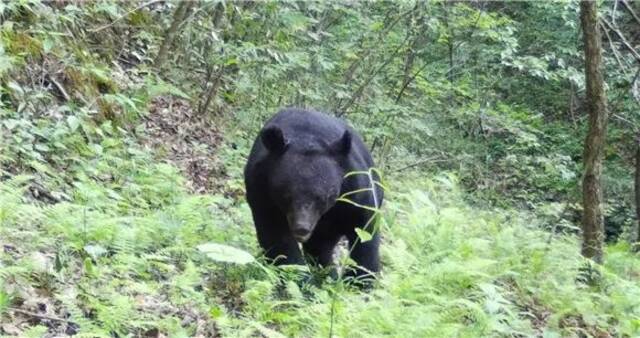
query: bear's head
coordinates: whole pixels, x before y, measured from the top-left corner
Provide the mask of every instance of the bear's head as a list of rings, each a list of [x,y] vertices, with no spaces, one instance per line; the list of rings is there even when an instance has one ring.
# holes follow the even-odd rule
[[[340,138],[328,142],[308,137],[291,140],[276,126],[271,126],[263,130],[260,138],[268,151],[273,164],[268,175],[268,184],[272,199],[279,209],[286,215],[289,228],[294,238],[299,242],[303,243],[311,236],[319,219],[334,205],[340,193],[343,180],[345,174],[344,165],[351,150],[352,137],[350,131],[346,129]]]

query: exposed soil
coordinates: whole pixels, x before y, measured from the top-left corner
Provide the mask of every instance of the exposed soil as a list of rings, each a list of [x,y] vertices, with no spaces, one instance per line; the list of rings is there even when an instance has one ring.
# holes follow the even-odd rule
[[[192,191],[198,193],[205,193],[220,190],[222,179],[226,174],[222,165],[215,155],[216,151],[222,142],[222,133],[208,117],[199,115],[187,100],[166,96],[153,99],[150,107],[148,116],[144,119],[146,134],[142,142],[147,145],[152,147],[168,161],[181,169],[188,180],[188,184]]]

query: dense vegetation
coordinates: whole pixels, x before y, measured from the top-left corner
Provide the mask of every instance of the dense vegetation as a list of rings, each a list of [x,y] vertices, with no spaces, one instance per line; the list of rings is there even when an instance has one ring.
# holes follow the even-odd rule
[[[584,135],[586,130],[584,66],[578,2],[214,2],[91,2],[26,0],[0,3],[0,335],[30,337],[75,335],[88,337],[165,336],[364,337],[456,336],[632,337],[640,335],[640,261],[632,246],[638,240],[633,178],[639,126],[640,5],[618,0],[599,5],[610,116],[604,166],[606,250],[603,265],[589,265],[580,255],[581,179]],[[275,269],[262,261],[243,193],[242,170],[251,142],[264,121],[279,108],[289,105],[314,107],[345,118],[362,133],[384,175],[388,198],[381,216],[384,270],[374,290],[364,293],[337,281],[306,283],[296,269]]]

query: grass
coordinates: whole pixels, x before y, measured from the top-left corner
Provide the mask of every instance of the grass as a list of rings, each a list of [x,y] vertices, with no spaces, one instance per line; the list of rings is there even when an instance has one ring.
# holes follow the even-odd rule
[[[174,79],[177,87],[159,80],[147,66],[165,31],[163,19],[145,23],[145,15],[105,3],[81,7],[71,5],[55,11],[36,2],[5,3],[0,50],[0,76],[4,76],[0,105],[0,335],[26,337],[218,337],[610,337],[640,337],[640,261],[624,242],[608,246],[604,265],[597,268],[598,282],[590,286],[579,281],[587,262],[579,256],[579,240],[573,230],[526,212],[469,204],[483,195],[468,196],[459,190],[456,176],[407,172],[386,179],[390,184],[381,221],[384,238],[382,249],[384,270],[376,287],[367,294],[330,280],[319,286],[304,284],[297,269],[275,269],[258,260],[247,264],[233,264],[244,259],[219,259],[220,255],[260,256],[250,215],[242,194],[242,167],[251,139],[269,107],[301,92],[272,86],[291,77],[291,64],[299,68],[297,51],[289,62],[265,65],[262,56],[240,60],[244,52],[254,53],[253,43],[226,50],[232,58],[225,66],[234,82],[223,85],[220,95],[225,101],[214,120],[200,119],[185,97],[199,97],[202,78],[188,72]],[[398,145],[412,145],[416,153],[395,154],[397,158],[413,158],[427,148],[447,154],[473,154],[458,173],[467,179],[504,177],[506,188],[485,193],[495,205],[509,206],[504,191],[526,202],[540,194],[545,201],[569,196],[577,170],[568,155],[580,150],[574,127],[555,126],[545,135],[562,135],[537,145],[537,137],[524,121],[529,113],[514,107],[499,108],[507,118],[496,125],[510,130],[506,138],[492,138],[484,145],[462,135],[471,120],[460,105],[445,116],[455,127],[430,122],[428,109],[392,118],[394,129],[361,130],[371,136],[400,132]],[[413,111],[413,105],[439,108],[438,98],[450,97],[450,81],[440,88],[437,83],[418,90],[433,105],[417,100],[410,106],[388,105],[384,95],[362,107],[367,119],[388,121],[387,112]],[[204,176],[218,192],[198,195],[188,191],[189,178],[167,162],[173,156]],[[509,175],[486,175],[489,156],[515,151],[496,167]],[[192,47],[177,52],[176,73],[203,63],[186,60],[182,57],[198,52]],[[197,248],[208,242],[243,250],[219,252],[215,260]],[[624,192],[629,185],[624,172],[612,176],[608,186]],[[92,30],[114,21],[117,13],[122,20],[94,42]],[[245,31],[243,18],[233,30],[258,37],[265,34]],[[255,64],[268,77],[252,83]],[[559,154],[540,157],[539,151],[546,152],[561,143]],[[308,88],[326,87],[322,77]],[[515,135],[524,149],[509,146]],[[73,97],[60,98],[58,85]],[[221,162],[222,168],[207,162],[210,156]],[[552,202],[549,215],[559,214]],[[222,142],[222,130],[232,142]],[[463,81],[452,89],[466,89]],[[385,89],[373,86],[372,94]]]
[[[622,244],[610,246],[598,285],[589,287],[576,280],[585,261],[580,257],[576,235],[545,232],[533,216],[510,210],[487,210],[467,204],[453,176],[421,177],[393,177],[382,223],[384,271],[377,287],[367,294],[327,280],[321,287],[297,283],[298,271],[279,271],[258,262],[243,265],[215,262],[196,249],[202,243],[225,244],[259,256],[249,211],[243,198],[189,194],[177,169],[157,162],[134,150],[117,167],[100,164],[110,156],[96,158],[94,177],[112,176],[107,184],[85,176],[76,182],[69,201],[46,205],[24,197],[30,178],[22,175],[0,183],[0,312],[4,333],[35,337],[59,334],[108,337],[165,334],[172,337],[211,336],[249,337],[253,336],[356,337],[428,337],[533,336],[556,337],[617,336],[630,337],[640,335],[640,261]]]

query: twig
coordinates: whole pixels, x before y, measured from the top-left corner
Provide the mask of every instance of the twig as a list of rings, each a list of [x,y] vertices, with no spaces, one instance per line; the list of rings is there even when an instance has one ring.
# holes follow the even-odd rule
[[[373,71],[370,75],[357,89],[346,104],[341,107],[337,104],[335,110],[340,112],[336,116],[340,117],[345,114],[348,109],[361,97],[365,89],[378,74],[387,67],[389,63],[391,63],[400,52],[404,46],[407,41],[407,37],[406,36],[400,45],[390,57],[382,63],[383,64]]]
[[[640,94],[638,91],[638,81],[640,78],[640,68],[639,68],[634,77],[631,84],[631,91],[632,95],[636,101],[636,102],[640,104]]]
[[[640,23],[640,17],[639,17],[628,3],[626,0],[621,0],[622,4],[624,5],[626,9],[638,23],[639,25]]]
[[[604,18],[600,18],[605,25],[617,35],[620,39],[622,43],[628,50],[636,60],[636,61],[640,62],[640,55],[629,43],[621,32],[617,29],[609,22]]]
[[[612,117],[619,120],[633,129],[634,129],[634,133],[638,133],[638,126],[628,119],[627,119],[623,117],[618,114],[612,114]]]
[[[147,2],[146,2],[117,18],[108,24],[102,26],[95,29],[87,30],[90,32],[94,33],[103,30],[112,26],[117,22],[123,19],[133,13],[143,8],[151,5],[158,2],[165,1],[163,0],[152,0]]]
[[[374,48],[370,48],[365,51],[348,66],[344,72],[344,76],[343,83],[347,84],[351,82],[352,78],[356,71],[358,67],[360,67],[370,55],[374,50]],[[400,14],[397,18],[396,18],[380,33],[379,33],[374,46],[378,46],[381,42],[392,29],[395,25],[408,15],[412,13],[413,9],[412,9]],[[360,47],[364,47],[366,40],[366,35],[360,39],[359,44]],[[334,107],[336,108],[333,110],[338,110],[342,103],[342,99],[338,99]],[[390,15],[391,10],[387,12],[386,16]]]
[[[62,322],[67,323],[71,323],[75,324],[75,323],[69,320],[57,317],[45,315],[40,314],[20,309],[11,307],[9,307],[8,310],[25,315],[40,319]]]
[[[626,70],[618,54],[617,50],[613,44],[613,41],[608,31],[604,25],[600,21],[600,26],[605,33],[606,36],[609,43],[610,49],[611,49],[615,59],[620,67],[620,68],[625,75],[627,75]]]
[[[62,85],[56,80],[54,76],[49,76],[51,75],[47,76],[52,84],[55,86],[62,95],[64,97],[65,101],[70,101],[71,98],[70,97]]]

